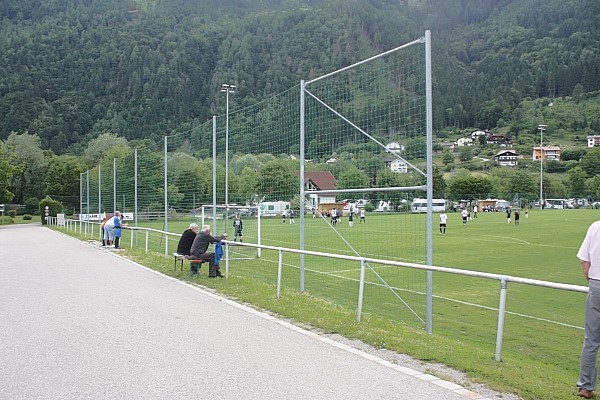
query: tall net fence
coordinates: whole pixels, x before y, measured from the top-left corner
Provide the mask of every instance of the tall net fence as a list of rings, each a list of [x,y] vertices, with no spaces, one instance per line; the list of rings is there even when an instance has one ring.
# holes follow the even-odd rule
[[[314,251],[419,263],[427,262],[427,215],[413,212],[414,199],[426,197],[427,131],[426,66],[424,40],[419,40],[336,72],[306,82],[249,107],[238,109],[235,90],[228,85],[222,97],[226,100],[227,112],[187,131],[166,136],[163,143],[124,150],[113,158],[107,158],[83,176],[81,213],[111,213],[115,210],[132,214],[130,224],[180,233],[192,222],[211,224],[215,234],[227,232],[233,237],[236,216],[243,221],[244,242]],[[426,272],[375,265],[367,265],[364,311],[421,326],[426,318]],[[351,308],[357,308],[360,263],[286,255],[282,284],[295,290],[299,288]],[[257,258],[241,248],[231,248],[235,271],[269,283],[277,282],[278,253],[265,251]],[[176,249],[175,239],[158,234],[151,241],[151,249],[167,254]]]
[[[417,263],[426,263],[427,219],[411,212],[414,198],[426,197],[427,115],[425,45],[418,41],[307,82],[305,86],[305,136],[306,162],[307,202],[311,209],[316,209],[319,218],[309,219],[305,226],[306,248],[317,251]],[[420,325],[426,322],[426,272],[367,264],[365,280],[365,311]],[[321,295],[335,286],[350,306],[357,303],[360,263],[328,262],[325,267],[316,259],[308,259],[307,263],[306,286],[308,291]],[[318,171],[320,165],[333,176],[335,187],[327,184],[326,175]],[[331,218],[331,214],[338,216],[338,220]]]

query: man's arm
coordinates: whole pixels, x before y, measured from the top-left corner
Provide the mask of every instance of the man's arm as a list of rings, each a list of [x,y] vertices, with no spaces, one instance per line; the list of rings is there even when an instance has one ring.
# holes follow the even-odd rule
[[[581,267],[582,273],[585,279],[588,280],[589,280],[589,270],[591,266],[591,263],[588,261],[580,260]]]

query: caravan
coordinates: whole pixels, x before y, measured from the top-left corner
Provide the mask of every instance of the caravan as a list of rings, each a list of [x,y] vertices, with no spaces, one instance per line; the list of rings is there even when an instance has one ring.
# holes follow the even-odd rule
[[[259,204],[259,211],[261,216],[265,217],[282,215],[285,212],[287,215],[287,212],[290,208],[290,201],[273,201],[271,202],[263,202]]]
[[[411,209],[413,213],[423,213],[427,212],[428,208],[428,204],[427,199],[415,198],[412,203]],[[432,212],[442,212],[446,211],[446,201],[443,199],[432,199]]]

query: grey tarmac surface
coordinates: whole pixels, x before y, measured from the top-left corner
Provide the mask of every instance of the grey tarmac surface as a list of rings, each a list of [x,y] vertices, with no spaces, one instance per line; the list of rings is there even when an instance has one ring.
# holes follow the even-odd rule
[[[118,256],[118,252],[107,251],[37,225],[0,226],[0,399],[353,399],[418,399],[457,400],[486,398],[459,386],[376,357],[239,304],[203,289],[160,274]]]

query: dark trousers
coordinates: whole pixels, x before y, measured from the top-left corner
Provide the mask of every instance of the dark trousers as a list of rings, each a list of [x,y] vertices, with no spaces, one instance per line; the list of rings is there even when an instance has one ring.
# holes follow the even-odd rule
[[[196,259],[200,259],[204,261],[209,263],[209,276],[217,276],[221,275],[219,267],[214,264],[215,257],[214,253],[208,252],[200,254],[192,254],[195,260]]]

